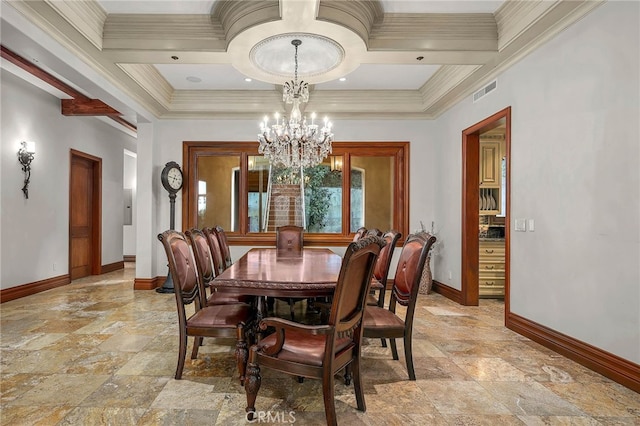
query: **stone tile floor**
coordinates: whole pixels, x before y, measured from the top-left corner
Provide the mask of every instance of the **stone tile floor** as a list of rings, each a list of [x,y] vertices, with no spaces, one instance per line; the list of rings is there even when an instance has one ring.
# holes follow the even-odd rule
[[[0,305],[1,333],[1,425],[245,425],[245,393],[235,377],[232,340],[205,339],[197,360],[187,360],[182,380],[173,380],[177,359],[177,320],[174,295],[133,290],[134,266],[128,263],[124,270],[78,280],[68,285]],[[418,380],[409,382],[399,341],[400,361],[391,360],[390,348],[382,348],[378,339],[367,339],[362,354],[367,412],[357,412],[353,389],[337,378],[335,393],[339,424],[360,425],[640,425],[640,395],[503,327],[503,302],[482,299],[479,307],[462,307],[439,295],[420,295],[414,329],[414,356]],[[290,423],[305,425],[325,423],[320,381],[308,379],[301,384],[293,377],[264,369],[256,409],[271,412],[271,424]],[[288,317],[288,305],[278,302],[278,313]],[[303,315],[304,304],[297,303],[297,315]]]

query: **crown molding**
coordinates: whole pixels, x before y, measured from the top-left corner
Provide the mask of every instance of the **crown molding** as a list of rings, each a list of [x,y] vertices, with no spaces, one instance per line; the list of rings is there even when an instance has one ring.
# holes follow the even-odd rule
[[[212,21],[220,24],[225,36],[226,41],[226,45],[239,34],[252,27],[265,23],[281,19],[280,1],[276,0],[256,0],[248,1],[226,0],[219,0],[214,3],[212,12],[210,17]]]
[[[355,33],[366,43],[368,43],[374,23],[382,19],[384,12],[380,1],[365,1],[359,0],[346,2],[341,0],[320,0],[317,16],[318,20],[340,25],[349,29]]]
[[[174,93],[174,89],[158,71],[153,65],[147,64],[118,64],[119,68],[141,87],[145,89],[146,93],[159,103],[165,111],[171,108],[172,97]]]
[[[416,113],[422,115],[423,109],[423,98],[418,90],[363,90],[343,91],[315,90],[306,107],[306,111],[324,112],[330,114],[332,118],[338,114],[345,114],[356,112],[360,115],[372,113],[384,113],[388,115],[395,115],[399,117],[405,114]]]
[[[97,48],[102,50],[102,38],[104,25],[107,18],[107,14],[97,1],[64,1],[46,0],[44,1]]]
[[[368,42],[369,49],[373,51],[380,50],[425,50],[498,51],[498,31],[496,22],[493,14],[384,14],[383,18],[373,26]]]
[[[177,51],[181,50],[218,51],[224,51],[226,47],[225,34],[221,24],[213,21],[209,15],[175,15],[143,14],[139,15],[127,14],[108,15],[104,25],[103,45],[105,49],[121,49],[164,50]]]
[[[194,91],[183,90],[179,91],[174,91],[171,101],[171,106],[169,109],[171,113],[178,112],[182,113],[187,112],[191,112],[200,113],[209,111],[213,114],[227,113],[237,115],[247,113],[259,121],[265,112],[275,111],[274,108],[282,107],[277,112],[284,113],[284,106],[281,94],[274,91],[249,91],[237,90],[203,91]]]
[[[428,109],[442,99],[457,86],[475,72],[482,65],[447,65],[442,67],[420,88],[420,92],[423,98],[423,110],[428,111]]]
[[[556,6],[558,2],[540,0],[522,1],[511,1],[504,2],[495,13],[495,17],[498,28],[498,45],[499,50],[503,50],[520,35],[529,28],[542,16],[549,10]]]

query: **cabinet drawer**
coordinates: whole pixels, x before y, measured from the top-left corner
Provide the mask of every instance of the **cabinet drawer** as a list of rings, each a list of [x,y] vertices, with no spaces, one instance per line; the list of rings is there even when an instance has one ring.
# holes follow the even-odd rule
[[[479,297],[482,298],[499,298],[504,297],[504,288],[502,287],[480,287],[479,290]]]
[[[505,278],[505,271],[503,270],[480,270],[479,273],[479,279],[480,281],[485,280],[503,279]]]
[[[504,285],[505,279],[503,278],[487,278],[485,279],[480,279],[479,281],[479,285],[481,289],[484,288],[500,288],[504,289]]]
[[[504,279],[480,279],[479,284],[479,297],[504,297]]]
[[[485,261],[481,260],[479,264],[479,273],[488,272],[496,272],[496,271],[504,273],[505,269],[505,265],[504,261],[492,259]]]
[[[505,248],[503,243],[502,246],[496,245],[492,245],[488,246],[480,243],[479,250],[479,255],[480,259],[487,258],[494,259],[496,258],[504,260],[505,254]]]

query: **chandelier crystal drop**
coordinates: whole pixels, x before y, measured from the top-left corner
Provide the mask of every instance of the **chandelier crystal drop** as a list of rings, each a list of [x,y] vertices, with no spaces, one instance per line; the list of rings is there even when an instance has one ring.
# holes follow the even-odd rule
[[[293,104],[289,119],[282,117],[277,113],[274,115],[275,123],[270,125],[267,115],[260,126],[261,132],[258,136],[259,144],[259,152],[269,159],[271,165],[288,168],[311,167],[320,164],[332,151],[333,134],[331,130],[333,124],[325,117],[323,127],[315,123],[315,112],[311,116],[311,124],[307,123],[307,118],[303,117],[300,109],[301,103],[308,103],[309,95],[308,83],[303,81],[298,82],[298,47],[302,44],[301,40],[295,39],[290,42],[295,48],[295,63],[294,80],[286,82],[283,86],[283,101],[287,104]]]

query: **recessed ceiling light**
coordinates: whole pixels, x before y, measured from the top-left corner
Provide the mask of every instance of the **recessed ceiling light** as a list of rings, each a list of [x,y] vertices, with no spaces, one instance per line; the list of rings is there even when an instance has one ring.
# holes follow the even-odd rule
[[[185,78],[187,79],[186,80],[190,82],[197,83],[201,82],[202,80],[201,78],[194,76],[189,76]]]
[[[251,82],[252,80],[252,79],[247,77],[247,78],[244,79],[245,82]]]
[[[343,82],[347,80],[346,79],[345,77],[341,77],[340,79],[339,77],[339,81]]]

